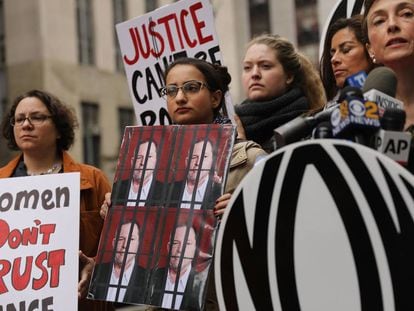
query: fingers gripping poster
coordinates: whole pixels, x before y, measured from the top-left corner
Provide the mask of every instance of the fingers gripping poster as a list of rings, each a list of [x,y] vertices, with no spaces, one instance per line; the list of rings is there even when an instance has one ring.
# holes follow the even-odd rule
[[[111,200],[112,204],[106,217],[101,237],[97,258],[97,264],[93,274],[89,297],[95,299],[128,303],[153,305],[173,309],[201,310],[206,292],[206,283],[212,260],[217,222],[213,212],[216,199],[223,193],[235,132],[234,125],[205,125],[183,126],[169,126],[127,127],[125,133],[119,156]]]
[[[79,173],[67,173],[41,176],[0,179],[0,310],[77,310],[77,296],[78,272],[80,181]]]

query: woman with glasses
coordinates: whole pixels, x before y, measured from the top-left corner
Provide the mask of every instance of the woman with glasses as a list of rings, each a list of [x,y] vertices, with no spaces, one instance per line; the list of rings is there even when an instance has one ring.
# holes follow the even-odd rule
[[[224,95],[229,89],[229,84],[231,81],[231,77],[226,67],[215,64],[214,65],[203,60],[192,58],[179,58],[168,66],[164,74],[166,85],[160,92],[166,99],[168,112],[174,124],[186,125],[193,124],[223,124],[230,123],[229,119],[219,112],[225,103]],[[248,171],[254,166],[255,162],[267,153],[261,149],[259,145],[251,141],[237,139],[234,145],[230,164],[230,168],[225,189],[226,194],[222,195],[217,201],[214,211],[216,216],[222,215],[229,201],[231,194]],[[214,273],[210,273],[205,310],[218,310],[218,306],[214,284]],[[101,208],[101,215],[104,217],[110,204],[111,204],[109,192]]]
[[[247,138],[260,144],[268,152],[273,151],[273,130],[305,112],[323,107],[325,100],[323,87],[319,76],[310,60],[296,50],[291,42],[284,38],[277,35],[264,34],[252,39],[248,44],[243,62],[242,83],[247,99],[234,108],[243,125]]]
[[[52,94],[39,90],[32,90],[17,97],[5,117],[2,124],[2,132],[8,143],[9,149],[21,151],[20,155],[11,160],[8,164],[0,169],[0,178],[27,176],[73,172],[80,172],[81,179],[80,190],[80,266],[82,270],[78,286],[79,310],[114,310],[111,304],[83,299],[86,295],[94,262],[92,258],[96,254],[103,222],[99,214],[99,204],[104,199],[104,195],[110,190],[110,185],[103,172],[92,166],[76,163],[67,152],[74,142],[74,130],[77,125],[75,114]]]

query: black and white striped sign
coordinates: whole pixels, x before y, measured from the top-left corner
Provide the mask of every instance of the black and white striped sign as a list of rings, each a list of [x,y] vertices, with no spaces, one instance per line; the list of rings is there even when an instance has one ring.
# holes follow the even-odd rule
[[[217,292],[221,310],[387,310],[414,310],[414,176],[387,157],[371,149],[349,142],[337,140],[313,140],[290,145],[272,154],[256,166],[246,177],[236,190],[221,224],[215,256],[215,272]]]

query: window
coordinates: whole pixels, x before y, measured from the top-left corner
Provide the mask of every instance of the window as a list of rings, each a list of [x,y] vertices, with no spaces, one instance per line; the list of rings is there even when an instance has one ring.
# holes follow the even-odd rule
[[[84,162],[93,166],[100,167],[100,149],[101,139],[99,127],[99,106],[94,103],[88,103],[84,102],[82,105],[82,113],[83,135],[83,152]]]
[[[319,62],[319,28],[317,6],[316,0],[295,0],[296,10],[296,16],[297,38],[298,47],[304,54],[308,56],[315,66],[317,67]]]
[[[155,10],[158,6],[158,1],[156,0],[146,0],[145,4],[145,8],[146,12],[149,12]]]
[[[4,1],[0,0],[0,68],[5,64],[6,58],[5,51],[6,53],[5,46],[5,35],[4,18]]]
[[[79,62],[82,64],[93,65],[95,60],[94,59],[94,47],[93,26],[92,11],[91,4],[91,0],[76,0],[77,8],[77,21],[78,43],[78,52]]]
[[[298,43],[299,47],[311,44],[319,44],[319,29],[317,7],[315,1],[313,0],[306,1],[306,3],[302,0],[296,0],[296,21],[298,37]]]
[[[6,75],[5,70],[6,55],[5,54],[6,51],[5,46],[5,31],[4,22],[5,18],[4,13],[4,1],[0,0],[0,120],[2,120],[4,115],[5,110],[7,101]]]
[[[0,67],[0,120],[3,120],[3,117],[6,110],[7,98],[6,79],[5,71]]]
[[[115,25],[126,20],[126,5],[125,0],[113,0],[113,8],[114,30],[114,37],[116,65],[116,70],[119,71],[123,71],[124,67],[123,66],[122,54],[120,48],[116,32]]]
[[[121,141],[123,136],[125,127],[127,126],[131,126],[136,124],[135,120],[135,116],[134,111],[132,108],[120,108],[118,109],[119,119],[119,129],[121,137]]]
[[[261,34],[265,32],[270,32],[270,24],[269,9],[269,5],[268,0],[249,0],[250,26],[250,31],[251,37]]]

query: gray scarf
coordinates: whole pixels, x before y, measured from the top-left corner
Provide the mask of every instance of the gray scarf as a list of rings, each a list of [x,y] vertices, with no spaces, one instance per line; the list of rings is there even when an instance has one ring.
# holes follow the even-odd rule
[[[273,136],[273,130],[305,112],[309,110],[309,105],[308,101],[301,90],[298,88],[293,88],[281,96],[268,101],[261,101],[257,102],[248,100],[243,101],[241,104],[235,107],[236,114],[238,115],[242,122],[246,133],[247,139],[252,140],[260,144],[265,150],[269,152],[273,151],[271,140]]]

